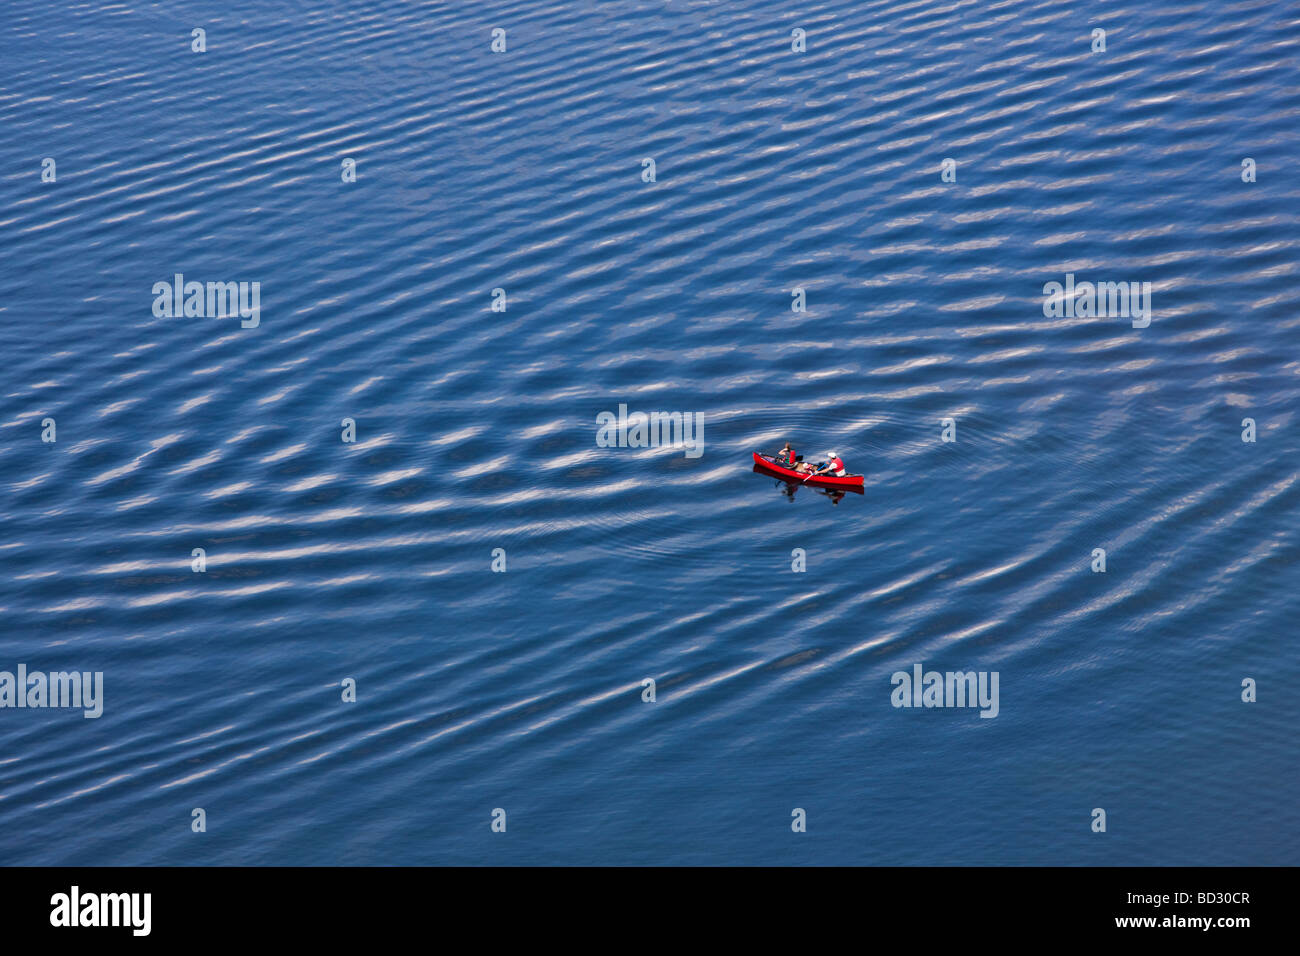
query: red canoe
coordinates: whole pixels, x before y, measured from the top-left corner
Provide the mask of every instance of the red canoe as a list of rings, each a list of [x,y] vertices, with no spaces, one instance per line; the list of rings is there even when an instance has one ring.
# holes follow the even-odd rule
[[[777,463],[772,457],[753,452],[755,468],[787,480],[794,484],[802,484],[849,490],[863,491],[864,479],[862,475],[854,475],[836,476],[830,473],[807,478],[807,473],[795,471]]]

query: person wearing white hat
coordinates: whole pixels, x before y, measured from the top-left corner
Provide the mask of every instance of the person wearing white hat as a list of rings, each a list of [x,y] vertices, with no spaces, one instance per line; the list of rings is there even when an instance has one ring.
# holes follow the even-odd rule
[[[828,460],[812,473],[819,474],[830,472],[838,476],[844,476],[846,473],[845,465],[835,451],[828,451],[827,456]]]

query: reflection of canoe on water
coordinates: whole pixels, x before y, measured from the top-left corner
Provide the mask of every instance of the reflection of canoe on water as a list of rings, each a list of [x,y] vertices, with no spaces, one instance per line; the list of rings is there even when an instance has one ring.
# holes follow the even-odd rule
[[[776,463],[773,457],[752,453],[756,471],[761,471],[784,479],[793,484],[803,484],[858,492],[863,493],[864,479],[862,475],[854,475],[836,476],[830,473],[809,477],[805,472],[799,472]]]

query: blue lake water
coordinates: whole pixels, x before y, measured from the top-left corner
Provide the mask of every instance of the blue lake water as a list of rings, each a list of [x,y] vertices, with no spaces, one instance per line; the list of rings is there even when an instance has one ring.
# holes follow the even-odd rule
[[[1300,864],[1299,441],[1300,23],[1289,4],[1001,2],[637,3],[88,3],[65,9],[13,0],[0,34],[0,670],[103,672],[103,716],[67,709],[0,709],[0,864]],[[704,450],[599,447],[596,415],[619,408],[702,415]],[[999,709],[893,707],[893,673],[924,670],[998,672]],[[752,473],[751,453],[790,441],[811,457],[837,449],[866,488],[841,500]],[[260,283],[260,319],[154,315],[154,283],[185,279]],[[1044,313],[1045,283],[1151,282],[1151,320]]]

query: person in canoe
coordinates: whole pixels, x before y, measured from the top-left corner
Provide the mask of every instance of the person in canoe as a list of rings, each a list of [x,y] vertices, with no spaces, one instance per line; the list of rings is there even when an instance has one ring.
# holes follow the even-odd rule
[[[775,458],[776,463],[789,468],[795,468],[797,456],[793,447],[788,441],[777,454]]]
[[[829,459],[811,473],[816,474],[824,474],[829,473],[841,477],[845,475],[846,471],[844,464],[835,451],[829,451],[826,456]]]

